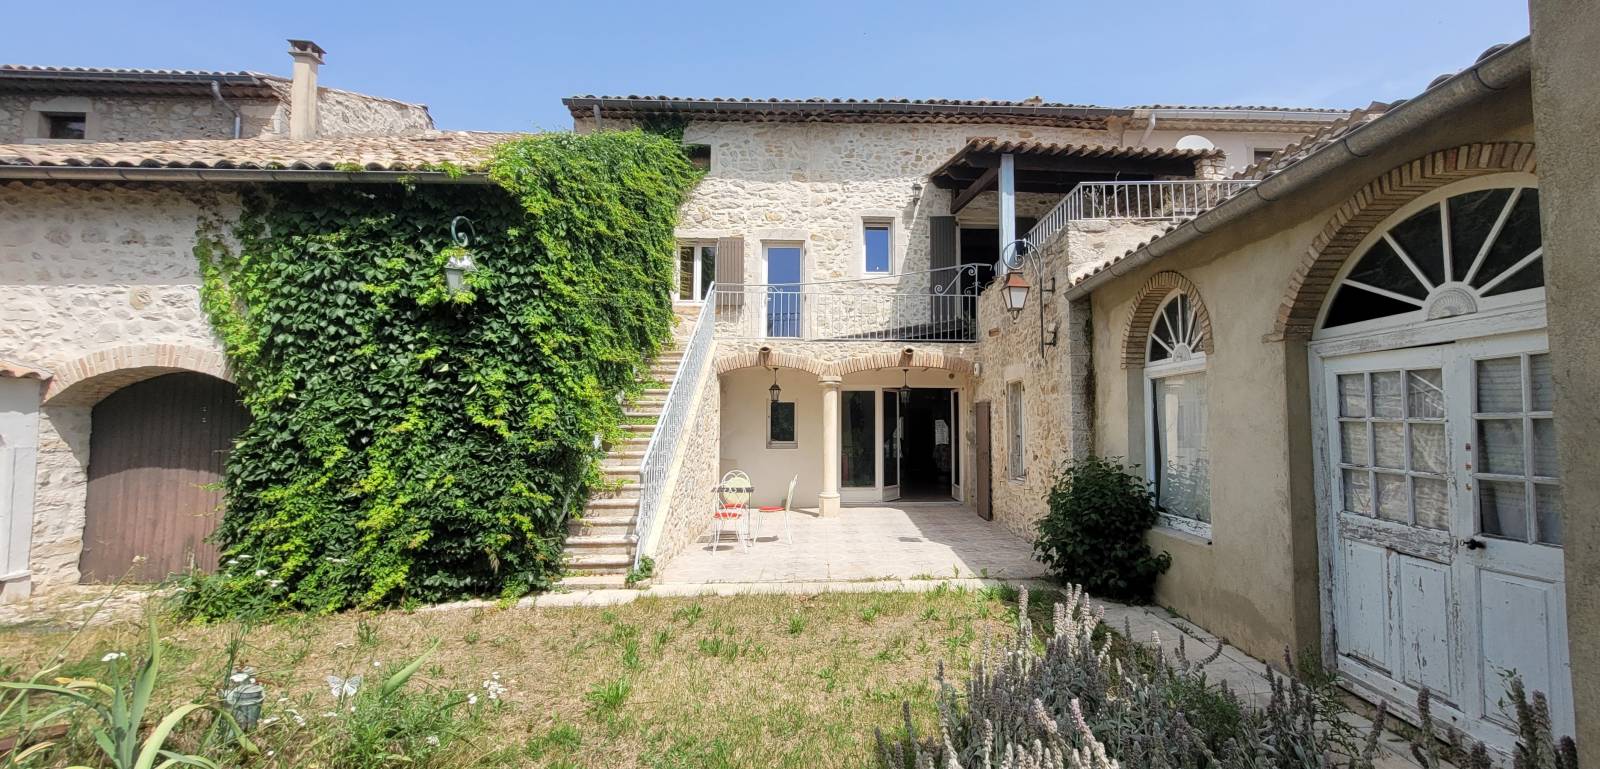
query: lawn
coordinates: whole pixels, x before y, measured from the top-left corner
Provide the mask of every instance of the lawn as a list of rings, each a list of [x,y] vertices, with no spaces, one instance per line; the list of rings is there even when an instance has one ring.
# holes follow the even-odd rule
[[[1014,593],[1006,588],[971,590],[942,586],[922,593],[834,593],[812,596],[769,595],[688,599],[646,598],[614,608],[473,609],[286,617],[260,626],[182,624],[160,619],[167,652],[153,714],[218,689],[233,648],[239,665],[252,666],[267,692],[254,766],[346,766],[357,760],[341,743],[371,738],[359,757],[369,765],[583,767],[855,767],[875,765],[873,727],[893,732],[907,701],[920,728],[933,726],[934,674],[939,660],[961,677],[985,640],[1008,637],[1015,620]],[[63,653],[61,676],[104,676],[103,657],[123,651],[136,658],[144,644],[141,623],[91,627],[76,636],[64,628],[0,630],[0,674],[9,679],[25,677]],[[369,688],[437,642],[438,646],[407,685],[407,704],[380,716],[353,712],[331,693],[329,675],[345,680],[360,674]],[[56,762],[94,757],[81,734],[78,754],[53,756]]]

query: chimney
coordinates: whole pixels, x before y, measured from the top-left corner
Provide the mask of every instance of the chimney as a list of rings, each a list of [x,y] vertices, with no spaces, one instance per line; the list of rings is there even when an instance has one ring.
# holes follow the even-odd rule
[[[318,114],[318,68],[323,62],[324,50],[313,41],[289,39],[290,55],[293,60],[292,82],[290,92],[290,138],[298,140],[313,139],[317,137]]]

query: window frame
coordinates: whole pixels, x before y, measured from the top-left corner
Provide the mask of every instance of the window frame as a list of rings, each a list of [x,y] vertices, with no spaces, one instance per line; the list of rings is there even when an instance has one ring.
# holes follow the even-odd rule
[[[875,216],[861,216],[859,230],[860,256],[857,267],[860,275],[864,277],[884,277],[897,275],[895,256],[897,241],[895,220],[891,217]],[[884,270],[870,270],[869,265],[870,255],[866,239],[867,231],[880,228],[886,232],[886,266]]]
[[[705,302],[707,297],[703,296],[705,271],[704,258],[705,249],[710,248],[714,254],[718,245],[715,240],[701,239],[679,239],[677,243],[676,266],[679,271],[678,280],[674,282],[673,293],[676,301],[699,304]],[[685,247],[692,249],[691,285],[692,295],[687,297],[682,295],[682,251]]]
[[[763,297],[764,306],[761,319],[763,338],[782,339],[806,339],[809,333],[806,292],[807,279],[810,274],[809,254],[806,241],[789,239],[762,239],[760,243],[762,285],[768,286],[767,296]],[[796,317],[793,326],[794,334],[778,335],[770,334],[772,306],[770,296],[773,292],[772,287],[779,285],[792,285],[798,288],[792,292],[776,292],[795,294]],[[791,284],[777,284],[772,282],[771,275],[772,260],[771,253],[773,249],[795,249],[798,253],[799,282]]]
[[[1160,318],[1169,304],[1184,296],[1192,307],[1199,305],[1198,297],[1175,288],[1162,299],[1151,319],[1150,326],[1145,335],[1145,361],[1142,372],[1143,388],[1143,424],[1145,479],[1159,504],[1157,452],[1156,387],[1160,380],[1181,376],[1207,373],[1208,360],[1203,348],[1190,350],[1186,356],[1181,358],[1174,357],[1154,362],[1149,362],[1150,340],[1154,335],[1156,319]],[[1162,528],[1202,538],[1208,542],[1212,541],[1212,522],[1188,518],[1161,511],[1157,525]],[[1205,437],[1209,453],[1209,428]],[[1209,413],[1209,389],[1206,406]],[[1210,489],[1208,476],[1207,481],[1208,498]]]
[[[1027,474],[1026,447],[1027,430],[1026,409],[1026,390],[1024,382],[1018,378],[1006,382],[1007,418],[1007,476],[1010,481],[1017,482],[1025,481]]]
[[[769,399],[767,403],[766,436],[766,448],[774,450],[798,449],[798,409],[795,401],[773,401]],[[776,407],[781,405],[790,407],[792,428],[794,434],[792,440],[785,441],[775,440],[773,436],[773,424]]]

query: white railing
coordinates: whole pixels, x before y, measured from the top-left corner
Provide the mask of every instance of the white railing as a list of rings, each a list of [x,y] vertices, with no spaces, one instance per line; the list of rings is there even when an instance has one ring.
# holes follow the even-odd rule
[[[697,386],[704,369],[709,364],[714,341],[711,315],[713,304],[707,301],[700,312],[694,329],[685,347],[679,368],[670,385],[667,397],[644,454],[640,469],[639,504],[635,530],[634,567],[637,568],[643,555],[644,539],[653,531],[653,523],[668,495],[667,485],[672,462],[687,431],[689,417],[693,415],[699,395]]]
[[[718,288],[712,293],[717,337],[749,339],[794,339],[812,341],[883,341],[976,342],[976,318],[980,272],[988,270],[975,264],[880,278],[789,284],[751,284]]]
[[[1156,221],[1183,219],[1194,216],[1219,204],[1230,197],[1257,184],[1258,180],[1248,179],[1116,182],[1082,182],[1071,191],[1023,237],[1035,248],[1045,247],[1069,222],[1090,219],[1118,219]]]

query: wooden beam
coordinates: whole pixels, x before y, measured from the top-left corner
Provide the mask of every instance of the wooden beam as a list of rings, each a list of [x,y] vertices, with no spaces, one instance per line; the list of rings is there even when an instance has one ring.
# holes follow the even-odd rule
[[[977,195],[989,189],[996,187],[1000,169],[996,166],[985,171],[979,178],[957,194],[952,202],[950,213],[952,215],[956,214],[975,199]]]
[[[1128,174],[1133,173],[1172,176],[1193,176],[1195,168],[1195,160],[1186,158],[1128,158],[1106,157],[1090,158],[1066,156],[1058,157],[1046,157],[1023,155],[1015,155],[1015,164],[1020,176],[1025,172],[1097,174]],[[968,166],[984,168],[997,168],[1000,164],[1000,155],[996,153],[973,153],[964,160]]]

